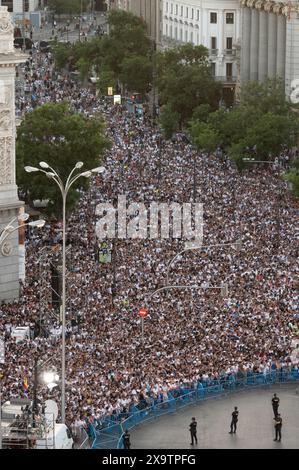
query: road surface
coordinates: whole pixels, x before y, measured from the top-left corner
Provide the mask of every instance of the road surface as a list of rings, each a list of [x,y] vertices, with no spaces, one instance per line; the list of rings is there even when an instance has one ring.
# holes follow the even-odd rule
[[[277,449],[299,449],[299,389],[298,385],[284,385],[266,389],[250,390],[232,395],[226,398],[212,399],[196,405],[189,406],[173,414],[158,418],[154,421],[141,425],[130,431],[131,437],[132,449]],[[273,413],[271,403],[273,393],[277,393],[280,399],[280,406],[279,411],[283,419],[282,438],[281,444],[273,441],[274,437]],[[190,444],[189,424],[194,415],[198,423],[197,429],[198,445],[193,447]],[[239,416],[237,434],[229,434],[231,417],[234,406],[238,406]]]

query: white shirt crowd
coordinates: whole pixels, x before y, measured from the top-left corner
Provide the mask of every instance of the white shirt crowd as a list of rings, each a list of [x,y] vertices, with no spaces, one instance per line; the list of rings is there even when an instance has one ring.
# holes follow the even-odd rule
[[[180,134],[172,141],[165,141],[145,116],[138,118],[94,95],[91,90],[81,89],[63,76],[55,80],[49,55],[35,54],[27,72],[27,79],[36,96],[33,108],[30,96],[17,97],[17,106],[26,112],[46,102],[68,99],[76,110],[90,115],[101,110],[107,123],[107,134],[113,142],[113,147],[105,156],[105,174],[94,178],[91,185],[68,218],[68,277],[66,368],[67,374],[67,423],[80,423],[84,418],[101,420],[105,416],[126,409],[143,398],[163,396],[166,400],[168,391],[200,381],[216,379],[231,374],[268,371],[272,368],[298,368],[298,361],[292,359],[292,339],[296,331],[298,275],[298,235],[295,228],[298,208],[290,196],[277,168],[257,166],[240,174],[228,160],[221,162],[214,156],[196,154],[196,201],[202,203],[204,215],[203,245],[228,244],[242,238],[242,248],[238,252],[231,246],[208,248],[187,252],[178,259],[170,271],[169,281],[173,285],[199,285],[198,289],[173,289],[159,293],[149,300],[150,293],[165,285],[168,262],[185,247],[182,239],[161,239],[107,240],[114,252],[111,263],[103,264],[98,261],[98,241],[95,234],[95,206],[101,202],[116,203],[118,195],[126,195],[128,203],[175,202],[184,203],[193,201],[193,159],[195,150]],[[26,246],[26,278],[19,301],[0,305],[0,331],[6,336],[6,363],[3,370],[2,389],[3,399],[24,395],[23,378],[29,378],[29,393],[32,394],[34,357],[43,362],[52,357],[52,365],[60,371],[61,341],[42,335],[17,344],[10,336],[11,327],[42,324],[47,331],[59,326],[59,319],[51,304],[50,275],[49,265],[46,261],[41,269],[39,260],[43,247],[53,245],[57,233],[49,223],[41,233],[32,232]],[[50,391],[40,383],[38,394],[41,399],[49,398],[60,399],[59,386]],[[141,335],[141,320],[137,313],[141,307],[148,307],[149,314],[144,321],[144,342]],[[228,286],[228,297],[222,298],[217,288],[225,281]],[[71,321],[80,317],[79,327]],[[279,192],[284,195],[278,206]]]

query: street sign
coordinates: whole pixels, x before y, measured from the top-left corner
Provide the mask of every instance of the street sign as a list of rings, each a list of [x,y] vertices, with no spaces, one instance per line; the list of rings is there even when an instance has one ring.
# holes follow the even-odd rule
[[[146,317],[148,314],[148,310],[144,308],[141,308],[138,313],[139,316],[142,317]]]
[[[117,104],[121,104],[121,95],[114,95],[114,105]]]
[[[113,87],[108,87],[108,96],[113,96]]]

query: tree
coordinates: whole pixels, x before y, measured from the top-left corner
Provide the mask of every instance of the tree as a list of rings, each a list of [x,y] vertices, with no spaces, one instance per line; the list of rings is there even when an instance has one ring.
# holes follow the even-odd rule
[[[259,160],[268,160],[280,154],[283,145],[291,146],[295,144],[299,129],[298,116],[286,101],[282,84],[277,80],[269,80],[264,83],[258,83],[252,82],[244,86],[241,94],[242,98],[241,105],[229,111],[221,109],[211,113],[204,118],[209,127],[204,129],[202,125],[202,117],[197,113],[191,123],[192,135],[194,142],[209,137],[213,140],[212,128],[219,137],[219,143],[225,148],[232,160],[234,160],[240,170],[245,167],[244,158],[255,158]]]
[[[170,105],[165,105],[162,110],[159,121],[166,139],[170,139],[176,130],[178,126],[179,120],[180,117],[178,113],[173,111]]]
[[[220,84],[213,79],[208,58],[208,50],[203,46],[194,46],[190,44],[180,46],[157,54],[157,82],[161,104],[168,104],[173,112],[179,113],[179,122],[180,126],[186,124],[191,118],[195,109],[204,104],[208,104],[213,110],[217,109],[220,96]]]
[[[129,90],[140,93],[144,95],[148,88],[149,84],[152,80],[153,70],[153,66],[151,60],[147,57],[139,56],[135,56],[133,55],[129,57],[124,59],[122,63],[122,69],[120,75],[120,80]]]
[[[80,14],[81,12],[81,0],[51,0],[49,4],[50,9],[59,15],[62,14]],[[87,0],[82,0],[82,11],[86,11],[89,1]]]
[[[220,140],[220,136],[216,130],[209,124],[204,122],[194,121],[191,125],[190,133],[193,141],[197,147],[201,151],[205,151],[209,153],[215,150],[219,144]]]
[[[69,173],[78,161],[83,161],[86,170],[100,165],[99,157],[110,145],[109,141],[104,137],[104,122],[100,116],[89,118],[82,114],[75,114],[71,109],[68,103],[60,103],[58,104],[47,104],[35,109],[32,113],[28,113],[18,129],[17,140],[17,181],[20,188],[27,193],[31,201],[38,199],[49,199],[48,212],[59,216],[61,206],[59,202],[60,194],[56,185],[46,181],[44,175],[37,174],[34,178],[24,171],[24,166],[39,166],[39,161],[44,161],[57,169],[63,181],[65,181]],[[77,187],[86,187],[87,182],[80,179],[71,190],[68,199],[70,208],[78,197]]]
[[[296,158],[293,162],[292,166],[289,171],[285,174],[285,178],[290,184],[291,182],[292,187],[291,189],[294,195],[298,197],[299,195],[299,157],[296,157]]]

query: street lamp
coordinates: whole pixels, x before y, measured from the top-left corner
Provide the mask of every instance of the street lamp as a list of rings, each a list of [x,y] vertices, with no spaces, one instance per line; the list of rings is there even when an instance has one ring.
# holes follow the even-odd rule
[[[235,248],[238,253],[242,247],[242,241],[243,240],[239,239],[235,242],[222,244],[204,245],[194,246],[190,248],[187,248],[176,254],[168,264],[167,268],[166,281],[167,285],[169,285],[169,272],[171,267],[177,258],[184,254],[185,252],[190,251],[200,250],[203,248],[224,247],[231,246]]]
[[[220,290],[221,296],[221,297],[226,298],[228,295],[228,286],[226,282],[222,282],[220,286],[212,286],[204,287],[201,285],[196,284],[194,285],[168,285],[161,288],[157,289],[149,295],[148,299],[146,302],[146,309],[141,309],[147,311],[148,313],[149,307],[149,303],[152,298],[158,293],[160,292],[169,290],[174,289],[182,290],[186,289],[195,290],[201,290],[216,289]],[[141,315],[141,330],[142,344],[144,341],[144,317],[147,315]]]
[[[29,219],[29,214],[25,213],[24,213],[16,217],[10,221],[8,225],[2,229],[1,233],[0,234],[0,249],[3,256],[9,256],[11,252],[11,246],[9,249],[6,245],[5,247],[5,242],[10,235],[14,232],[18,230],[19,230],[20,226],[19,225],[15,227],[12,225],[15,221],[24,222]],[[22,227],[28,226],[38,228],[42,228],[45,224],[45,220],[41,219],[40,220],[28,222],[29,223],[22,224]]]
[[[40,168],[29,166],[25,166],[25,171],[29,173],[36,172],[43,172],[47,177],[55,182],[61,191],[63,203],[63,238],[62,261],[62,357],[61,380],[61,419],[62,423],[65,423],[65,344],[66,322],[66,205],[67,195],[72,185],[81,177],[88,178],[94,174],[100,174],[105,171],[105,167],[99,167],[74,175],[75,171],[82,168],[84,162],[77,162],[76,164],[70,173],[65,184],[62,180],[59,175],[48,163],[41,161],[39,164]]]

